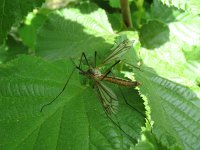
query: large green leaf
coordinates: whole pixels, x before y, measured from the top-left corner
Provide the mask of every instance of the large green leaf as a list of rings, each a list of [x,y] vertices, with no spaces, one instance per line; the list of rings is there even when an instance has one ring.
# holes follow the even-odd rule
[[[81,84],[79,78],[82,76],[76,70],[72,76],[66,88],[59,98],[50,105],[45,107],[41,113],[40,111],[42,106],[48,103],[60,92],[75,66],[71,61],[59,61],[50,63],[34,57],[23,56],[11,62],[1,66],[0,73],[1,78],[0,82],[0,109],[1,113],[0,118],[0,140],[1,138],[0,147],[2,149],[84,149],[127,149],[134,144],[140,136],[141,128],[145,122],[143,115],[142,115],[125,104],[120,92],[116,92],[117,88],[114,88],[120,103],[118,112],[114,119],[124,131],[120,130],[106,115],[94,91],[90,86]],[[132,90],[127,91],[125,88],[125,94],[127,97],[131,97],[131,101],[137,100],[136,105],[141,104],[142,101],[135,97]]]
[[[36,47],[36,54],[50,60],[64,58],[65,61],[48,62],[34,57],[21,57],[7,64],[1,66],[0,73],[1,78],[0,82],[0,106],[1,114],[0,121],[1,127],[0,129],[1,149],[118,149],[128,149],[137,143],[135,149],[163,149],[167,148],[174,149],[199,149],[200,110],[199,108],[200,94],[199,87],[195,85],[199,80],[199,29],[199,16],[190,14],[179,10],[173,7],[169,8],[161,4],[154,1],[149,18],[151,20],[142,26],[140,32],[140,40],[138,37],[138,32],[125,32],[130,39],[134,39],[133,48],[128,51],[122,58],[126,64],[117,67],[126,71],[126,75],[132,79],[134,78],[142,84],[139,88],[141,96],[145,102],[145,106],[148,116],[153,123],[152,133],[141,133],[141,127],[144,126],[144,116],[124,104],[122,96],[119,91],[115,86],[109,86],[117,95],[120,102],[117,118],[112,118],[120,124],[125,133],[121,130],[106,116],[94,90],[90,85],[79,82],[84,82],[83,76],[78,74],[76,69],[65,90],[57,100],[47,107],[40,113],[41,107],[51,101],[62,89],[65,83],[74,67],[74,64],[67,58],[72,58],[75,62],[80,56],[81,52],[85,51],[91,63],[93,60],[94,49],[98,51],[98,57],[99,61],[104,60],[112,46],[117,35],[113,31],[108,21],[106,14],[103,10],[92,4],[82,4],[75,8],[70,8],[57,11],[49,15],[37,34]],[[144,111],[142,101],[134,90],[125,88],[123,90],[128,100],[132,101],[134,106],[142,112]],[[139,59],[143,60],[140,63],[140,70],[134,67],[128,68],[126,62],[132,65],[136,65]],[[30,46],[35,47],[32,42]],[[128,135],[132,135],[130,139]]]
[[[153,127],[153,132],[159,140],[163,145],[169,148],[180,149],[199,149],[200,127],[199,119],[200,113],[200,104],[199,106],[200,98],[200,90],[195,84],[191,78],[191,73],[186,75],[184,72],[187,66],[184,66],[185,62],[187,64],[183,56],[182,50],[176,51],[164,49],[165,50],[163,53],[163,49],[159,49],[152,51],[141,49],[141,57],[143,60],[142,66],[140,66],[141,72],[136,71],[137,69],[132,70],[134,71],[136,80],[142,84],[139,91],[143,97],[148,103],[145,103],[146,107],[150,107],[150,116],[152,121],[154,122]],[[144,141],[137,146],[147,146],[152,147],[150,141]],[[132,77],[132,73],[127,73],[128,77]],[[146,65],[152,66],[152,68],[146,67]],[[155,146],[156,142],[152,142],[154,146]],[[177,56],[180,60],[176,60]]]
[[[140,55],[143,61],[141,68],[142,72],[135,72],[135,69],[134,69],[136,80],[142,83],[140,90],[141,93],[148,102],[146,106],[150,107],[150,114],[151,118],[154,122],[153,128],[153,132],[163,145],[167,146],[168,148],[181,149],[199,149],[199,132],[200,125],[198,121],[200,114],[199,108],[200,94],[199,88],[195,84],[195,77],[193,80],[191,77],[191,71],[187,75],[186,71],[187,67],[186,65],[189,63],[189,59],[185,59],[183,51],[178,46],[173,43],[168,42],[159,48],[152,50],[141,48]],[[143,141],[140,146],[144,146],[143,144],[151,146],[151,144],[147,141]],[[194,55],[195,59],[200,57]],[[198,67],[192,70],[198,70]],[[190,60],[192,56],[191,54]]]
[[[44,0],[35,0],[31,1],[27,0],[19,1],[15,1],[1,0],[0,3],[1,4],[0,7],[0,46],[4,41],[5,39],[7,34],[10,30],[13,24],[19,23],[20,20],[23,19],[24,15],[25,17],[29,11],[32,11],[32,9],[37,7],[41,5],[43,1]]]
[[[185,59],[185,55],[184,51],[192,51],[194,46],[196,46],[200,43],[199,39],[199,35],[200,30],[199,25],[199,16],[191,15],[185,12],[180,11],[175,8],[169,8],[155,1],[151,10],[151,19],[148,23],[143,25],[140,32],[140,39],[142,43],[141,56],[143,58],[143,62],[149,66],[155,69],[158,74],[167,78],[171,80],[177,80],[186,82],[195,81],[197,78],[191,78],[190,74],[185,70],[188,70],[186,66],[188,66],[189,60]],[[168,32],[167,30],[161,30],[160,26],[165,26],[166,29],[168,28]],[[158,28],[163,32],[158,32]],[[199,56],[194,54],[195,56],[199,58]],[[193,55],[193,53],[190,54]]]
[[[142,48],[140,54],[143,61],[142,65],[140,67],[140,71],[139,73],[135,67],[132,73],[129,71],[126,75],[131,78],[134,71],[136,80],[142,84],[139,90],[143,98],[148,103],[145,103],[146,107],[150,107],[150,117],[153,122],[153,132],[162,144],[163,145],[169,148],[176,149],[199,149],[200,146],[198,141],[200,137],[199,132],[200,124],[198,120],[200,115],[200,104],[199,106],[200,98],[200,90],[190,78],[191,72],[187,77],[184,72],[188,66],[184,66],[185,62],[187,64],[182,51],[175,51],[171,50],[166,47],[161,47],[164,49],[158,49],[151,51]],[[160,147],[155,145],[159,144],[155,141],[144,140],[142,137],[142,141],[136,146],[136,149],[147,147],[151,148]],[[147,67],[147,65],[151,66],[152,68]],[[174,57],[178,58],[180,59],[175,59]]]
[[[171,32],[172,28],[169,24],[175,22],[175,18],[178,20],[187,22],[188,26],[192,26],[193,18],[191,17],[191,22],[185,20],[190,19],[187,15],[181,19],[181,14],[180,12],[176,13],[173,17],[167,14],[155,9],[154,16],[157,12],[157,17],[153,19],[163,18],[159,21],[153,20],[144,25],[141,30],[143,32],[140,36],[140,40],[144,40],[147,42],[152,42],[145,48],[141,46],[140,53],[140,57],[142,60],[142,64],[140,68],[143,72],[139,72],[134,69],[135,77],[142,85],[140,89],[141,94],[147,102],[146,107],[150,107],[150,117],[154,123],[153,128],[153,132],[162,144],[167,147],[173,149],[199,149],[200,127],[199,120],[200,113],[199,109],[200,95],[200,91],[195,82],[196,78],[192,78],[199,68],[198,65],[199,55],[197,55],[199,51],[198,46],[196,51],[192,50],[193,45],[197,45],[197,43],[190,43],[191,40],[184,44],[183,39],[184,36],[188,38],[185,34],[182,38],[173,34],[174,30]],[[163,24],[169,25],[170,35],[167,31],[165,35],[169,34],[169,39],[162,43],[162,39],[163,37],[162,32],[157,32],[157,30],[161,28],[156,28],[155,24]],[[152,143],[156,148],[156,142],[150,142],[147,140],[139,142],[136,148],[144,147],[146,146],[152,149]],[[190,64],[191,59],[195,60],[195,65],[193,62],[193,69],[188,73],[187,65]],[[196,33],[192,31],[196,30],[197,33],[199,29],[197,26],[191,31],[191,35]],[[188,58],[184,52],[184,48],[190,55],[187,54]],[[132,73],[128,72],[127,76],[132,77]],[[132,60],[131,57],[127,57],[128,62]],[[189,35],[195,42],[196,36],[192,37]],[[187,29],[191,29],[190,27],[183,31],[187,33]],[[175,33],[181,32],[177,29]],[[195,24],[199,24],[197,19]],[[162,9],[162,11],[167,11],[166,9]],[[192,71],[196,70],[192,75]]]
[[[148,71],[145,68],[140,74],[136,74],[136,79],[142,83],[140,90],[141,94],[147,98],[151,113],[151,118],[154,122],[153,132],[156,136],[162,143],[168,147],[177,149],[178,147],[182,149],[199,149],[200,147],[199,141],[200,137],[200,125],[199,121],[200,117],[200,106],[199,104],[200,100],[199,95],[200,97],[200,89],[195,86],[186,86],[182,84],[174,82],[160,76],[154,72],[154,73]]]
[[[183,48],[186,46],[184,45],[196,46],[194,45],[199,45],[200,41],[200,19],[199,15],[197,15],[189,14],[188,12],[184,12],[173,7],[168,7],[160,3],[155,1],[152,6],[151,13],[151,18],[154,19],[161,21],[167,25],[169,29],[170,34],[170,42],[173,42],[177,44],[175,45],[178,45]],[[156,30],[151,27],[149,30]]]
[[[160,3],[155,1],[152,6],[151,13],[151,17],[150,21],[143,25],[140,31],[140,40],[142,44],[142,46],[148,49],[153,49],[158,48],[162,49],[163,44],[164,45],[172,48],[173,42],[176,47],[179,46],[179,49],[184,49],[187,45],[192,46],[199,45],[200,41],[200,20],[198,15],[193,15],[186,12],[181,11],[173,7],[168,8],[168,7]]]
[[[36,49],[38,54],[46,58],[51,59],[65,58],[72,57],[79,56],[80,52],[85,51],[108,49],[113,45],[109,44],[114,41],[114,34],[106,16],[105,12],[94,5],[82,4],[78,8],[74,8],[64,9],[58,12],[51,14],[46,21],[39,31],[37,40],[36,45]]]

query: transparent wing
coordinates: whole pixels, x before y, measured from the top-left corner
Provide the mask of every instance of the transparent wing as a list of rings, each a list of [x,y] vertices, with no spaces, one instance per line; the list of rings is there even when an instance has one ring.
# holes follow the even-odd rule
[[[118,110],[118,100],[116,94],[112,92],[113,91],[101,82],[97,81],[94,82],[96,82],[95,87],[101,102],[103,107],[104,107],[105,113],[106,115],[114,125],[118,127],[132,142],[136,143],[137,141],[131,136],[129,132],[125,132],[127,131],[123,129],[120,125],[119,120],[116,114]],[[115,115],[112,115],[113,114]]]
[[[117,113],[118,109],[118,101],[117,97],[113,91],[101,82],[101,83],[97,81],[94,82],[96,82],[95,86],[96,90],[101,102],[103,107],[108,114],[112,114],[113,112],[113,114]]]
[[[109,55],[108,56],[103,62],[103,64],[105,64],[109,63],[114,60],[118,59],[124,55],[127,51],[128,50],[132,47],[134,41],[131,41],[126,38],[124,39],[119,42],[119,41],[114,45],[112,49],[111,48],[112,53]]]

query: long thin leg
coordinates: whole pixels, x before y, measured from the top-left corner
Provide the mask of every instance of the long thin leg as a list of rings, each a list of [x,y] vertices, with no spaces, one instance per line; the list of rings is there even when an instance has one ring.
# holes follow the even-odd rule
[[[63,88],[57,96],[50,102],[42,106],[42,107],[40,111],[41,113],[45,107],[53,103],[64,91],[66,87],[69,82],[69,81],[71,78],[71,77],[73,74],[76,68],[74,68],[69,77]]]
[[[84,52],[83,52],[80,58],[79,66],[78,67],[80,68],[82,63],[82,59]]]
[[[82,57],[84,57],[86,62],[88,66],[90,66],[87,58],[84,52],[82,52],[81,59],[80,58],[79,68],[81,68],[82,61]]]
[[[126,136],[132,140],[132,142],[135,142],[133,143],[137,142],[132,136],[127,133],[120,127],[119,122],[117,123],[109,116],[110,115],[106,113],[108,112],[104,111],[106,115],[112,123],[118,127]]]
[[[125,64],[137,69],[141,71],[142,71],[140,68],[141,64],[138,68],[138,66],[135,66],[122,60],[120,61],[123,62]]]
[[[128,106],[136,111],[145,118],[147,117],[140,111],[134,107],[129,104],[124,95],[121,88],[118,86],[118,87],[123,98],[125,102]],[[152,127],[150,122],[147,118],[147,120],[151,128],[151,134],[152,132]]]
[[[95,51],[94,60],[94,68],[96,68],[96,63],[97,51]]]
[[[105,71],[105,73],[102,79],[100,80],[103,80],[110,72],[111,74],[111,69],[115,66],[121,61],[119,60],[116,62],[111,66],[106,70],[108,71]]]
[[[152,127],[150,122],[143,113],[134,107],[129,104],[124,95],[121,88],[120,87],[119,85],[118,87],[123,98],[125,102],[128,106],[136,111],[145,118],[146,118],[151,128],[151,134],[152,132]],[[112,71],[109,72],[113,74],[114,78],[115,76],[112,72]]]

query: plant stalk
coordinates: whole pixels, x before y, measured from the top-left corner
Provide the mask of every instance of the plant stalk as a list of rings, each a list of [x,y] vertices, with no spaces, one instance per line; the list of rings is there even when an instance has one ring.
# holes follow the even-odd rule
[[[132,21],[131,17],[130,8],[128,0],[120,0],[121,9],[123,20],[124,23],[127,28],[132,28]]]

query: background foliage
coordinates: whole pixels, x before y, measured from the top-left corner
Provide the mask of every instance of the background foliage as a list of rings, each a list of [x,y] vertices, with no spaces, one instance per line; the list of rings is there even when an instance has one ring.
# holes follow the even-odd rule
[[[127,27],[123,21],[121,11],[120,1],[114,0],[99,1],[95,0],[86,1],[82,0],[60,1],[13,1],[1,0],[0,13],[0,115],[0,149],[110,149],[199,149],[200,131],[200,46],[200,0],[181,1],[171,0],[129,0],[132,23],[132,27]],[[87,83],[83,83],[85,79],[76,70],[70,79],[69,83],[62,95],[53,103],[40,112],[42,106],[50,101],[60,92],[75,66],[78,62],[83,50],[92,64],[95,50],[98,54],[98,65],[110,53],[116,39],[125,34],[130,40],[134,40],[133,47],[121,58],[124,62],[140,67],[140,70],[121,64],[112,70],[115,74],[135,80],[143,84],[136,89],[123,88],[123,92],[129,102],[136,110],[126,105],[118,88],[113,85],[109,85],[117,95],[119,100],[119,112],[112,118],[119,126],[113,123],[106,115],[93,88]]]

